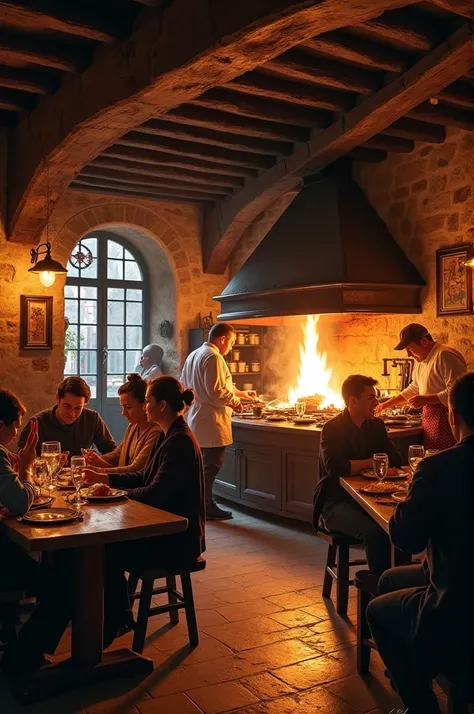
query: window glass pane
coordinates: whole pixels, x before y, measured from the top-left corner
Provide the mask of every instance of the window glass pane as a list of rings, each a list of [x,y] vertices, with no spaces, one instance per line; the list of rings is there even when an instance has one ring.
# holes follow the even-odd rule
[[[97,258],[97,238],[95,237],[89,237],[81,239],[80,244],[82,246],[84,246],[88,248],[91,252],[93,256],[93,257]]]
[[[124,352],[116,350],[109,350],[108,354],[107,371],[110,373],[122,373],[124,370]]]
[[[124,349],[124,330],[122,327],[118,327],[108,326],[107,331],[107,341],[108,339],[107,348],[110,349]]]
[[[78,319],[78,301],[73,299],[65,299],[65,314],[68,319],[70,323],[77,323]]]
[[[68,276],[69,278],[78,277],[79,275],[79,271],[74,267],[71,264],[68,259],[68,262],[66,266],[68,272]]]
[[[140,367],[139,363],[141,354],[141,350],[126,351],[126,373],[136,372],[140,372]]]
[[[93,279],[97,278],[97,267],[98,263],[95,257],[93,261],[89,266],[85,268],[81,268],[79,272],[81,278],[86,278]]]
[[[118,260],[108,260],[107,263],[108,266],[107,271],[107,275],[108,279],[115,280],[123,280],[123,262]]]
[[[134,349],[141,349],[142,345],[142,327],[126,327],[126,347]]]
[[[127,260],[135,261],[135,259],[131,253],[126,249],[124,249],[124,258]]]
[[[76,298],[78,297],[78,286],[74,285],[65,285],[64,292],[65,297]]]
[[[93,399],[97,398],[97,378],[98,377],[89,375],[84,377],[85,380],[89,386],[91,390],[91,398]]]
[[[108,288],[108,299],[120,300],[124,300],[125,291],[124,289],[116,288]]]
[[[132,280],[141,281],[142,277],[141,276],[141,272],[137,263],[129,261],[125,261],[125,280]]]
[[[97,299],[97,289],[96,287],[86,286],[81,286],[80,289],[80,297],[82,298],[86,298]]]
[[[78,325],[69,325],[66,332],[65,337],[65,350],[75,350],[78,346]]]
[[[124,250],[122,246],[114,241],[108,240],[107,245],[107,254],[108,258],[122,259]]]
[[[97,371],[97,352],[90,350],[85,351],[81,350],[80,355],[80,375],[88,375],[90,374],[95,375]]]
[[[140,289],[127,289],[126,294],[127,297],[127,301],[141,301],[142,299],[142,290]]]
[[[89,324],[97,324],[97,301],[93,300],[81,300],[80,303],[81,322]]]
[[[107,307],[107,316],[108,324],[117,325],[124,325],[124,302],[113,302],[109,301]]]
[[[77,352],[74,350],[70,350],[66,352],[66,363],[64,371],[64,375],[78,375],[78,369]]]
[[[108,374],[107,377],[107,397],[117,397],[117,391],[120,386],[124,383],[125,379],[123,374],[118,375],[114,375]]]
[[[80,328],[80,342],[79,347],[82,349],[97,349],[97,326],[81,325]]]
[[[137,326],[142,324],[142,304],[137,302],[132,303],[127,303],[126,308],[126,321],[127,325],[135,325]]]

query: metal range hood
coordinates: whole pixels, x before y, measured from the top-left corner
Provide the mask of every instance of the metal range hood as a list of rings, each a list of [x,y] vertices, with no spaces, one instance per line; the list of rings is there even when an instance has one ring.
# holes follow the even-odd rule
[[[221,302],[220,320],[245,320],[278,316],[333,313],[421,313],[420,293],[425,283],[415,267],[403,252],[358,185],[351,177],[350,168],[344,162],[304,181],[305,185],[221,294],[213,299]]]

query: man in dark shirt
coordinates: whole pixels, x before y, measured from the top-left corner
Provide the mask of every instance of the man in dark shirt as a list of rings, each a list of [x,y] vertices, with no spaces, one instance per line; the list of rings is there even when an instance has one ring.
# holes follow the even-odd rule
[[[92,395],[87,383],[80,377],[74,376],[65,378],[58,387],[56,398],[57,403],[54,407],[44,410],[33,417],[38,425],[38,434],[37,455],[41,454],[41,444],[45,441],[60,441],[62,452],[69,452],[69,456],[81,456],[83,448],[88,449],[94,444],[101,453],[107,453],[113,450],[116,445],[113,438],[101,417],[96,411],[84,408]],[[23,447],[27,440],[31,425],[31,418],[21,433],[18,444],[19,450]]]
[[[422,461],[417,468],[406,499],[398,505],[390,521],[390,536],[393,544],[407,553],[416,554],[426,549],[425,564],[390,569],[379,581],[379,590],[382,594],[370,603],[367,614],[374,640],[407,711],[414,714],[440,714],[440,708],[432,687],[432,679],[440,671],[452,678],[460,691],[465,693],[474,676],[473,648],[474,628],[471,605],[474,567],[474,390],[474,373],[467,373],[456,381],[449,394],[449,422],[458,444]]]
[[[359,474],[362,470],[372,468],[372,458],[374,453],[387,453],[391,467],[401,466],[401,456],[388,436],[383,420],[374,417],[376,407],[378,403],[375,388],[377,381],[373,378],[361,375],[351,375],[342,384],[342,394],[346,407],[342,413],[326,423],[322,430],[319,465],[320,479],[315,491],[313,519],[314,526],[317,530],[321,522],[328,531],[341,533],[360,540],[365,547],[368,566],[373,573],[379,575],[390,566],[390,543],[387,535],[375,522],[347,493],[339,483],[339,478]]]

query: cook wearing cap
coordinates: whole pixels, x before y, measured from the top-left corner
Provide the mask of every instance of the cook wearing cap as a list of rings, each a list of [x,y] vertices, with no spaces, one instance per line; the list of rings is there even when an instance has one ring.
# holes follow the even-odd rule
[[[390,399],[379,406],[378,410],[408,404],[415,408],[423,408],[423,417],[424,443],[425,447],[441,450],[449,448],[455,444],[448,419],[448,398],[449,392],[456,379],[468,370],[464,357],[457,350],[434,341],[427,328],[417,323],[412,323],[401,329],[399,342],[394,349],[407,351],[407,355],[415,360],[412,383],[397,396]]]

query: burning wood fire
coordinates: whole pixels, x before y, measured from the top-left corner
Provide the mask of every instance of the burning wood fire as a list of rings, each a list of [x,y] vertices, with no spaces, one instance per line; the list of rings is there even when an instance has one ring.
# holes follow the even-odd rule
[[[304,342],[299,345],[300,360],[299,373],[297,384],[289,389],[288,398],[288,404],[292,406],[299,400],[305,400],[307,404],[308,413],[314,409],[323,409],[332,407],[338,409],[343,408],[344,404],[340,392],[335,391],[329,386],[332,375],[332,369],[327,366],[327,354],[318,350],[319,335],[317,327],[319,319],[319,315],[308,315],[305,323],[301,323],[304,335]]]

